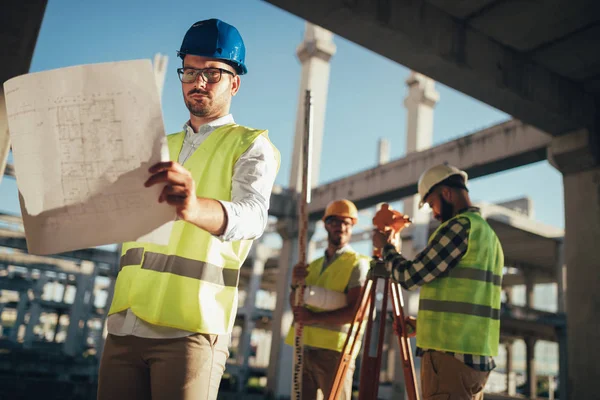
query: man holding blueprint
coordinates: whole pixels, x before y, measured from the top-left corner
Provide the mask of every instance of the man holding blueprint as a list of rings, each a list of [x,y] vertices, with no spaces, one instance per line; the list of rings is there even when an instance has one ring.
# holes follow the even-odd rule
[[[246,74],[244,42],[236,28],[220,20],[212,19],[197,22],[187,31],[178,54],[184,61],[178,71],[184,100],[191,116],[181,132],[168,136],[170,161],[157,163],[150,167],[145,187],[162,188],[157,201],[168,204],[176,211],[177,219],[161,229],[170,229],[168,243],[145,241],[123,243],[120,267],[108,320],[108,335],[100,364],[98,400],[128,400],[215,399],[228,355],[228,345],[237,310],[239,271],[248,254],[253,240],[262,235],[267,223],[270,195],[279,166],[279,153],[269,140],[267,132],[237,125],[229,111],[232,98],[240,88],[240,75]]]

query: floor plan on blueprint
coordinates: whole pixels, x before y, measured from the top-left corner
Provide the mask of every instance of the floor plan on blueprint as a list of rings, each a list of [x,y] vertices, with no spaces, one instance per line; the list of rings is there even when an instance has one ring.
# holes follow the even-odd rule
[[[5,82],[9,128],[22,211],[29,251],[38,254],[46,254],[137,239],[149,233],[175,217],[172,207],[157,202],[161,187],[144,188],[143,183],[149,176],[148,167],[159,161],[168,159],[161,109],[150,60],[131,61],[80,66],[24,75]]]

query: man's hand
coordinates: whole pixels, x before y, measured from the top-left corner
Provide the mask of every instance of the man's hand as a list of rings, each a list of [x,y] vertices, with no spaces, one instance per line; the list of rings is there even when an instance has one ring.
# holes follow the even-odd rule
[[[400,237],[399,232],[394,235],[392,230],[388,230],[383,232],[376,229],[374,229],[372,239],[373,247],[377,249],[382,249],[388,243],[393,245],[399,252],[400,242]]]
[[[293,267],[292,276],[292,285],[298,285],[302,282],[303,282],[305,278],[308,274],[307,267],[308,269],[308,264],[299,264],[301,263],[297,264]]]
[[[158,199],[159,202],[166,202],[175,207],[179,218],[188,222],[191,222],[197,219],[200,213],[200,207],[198,199],[196,195],[196,188],[195,183],[190,172],[178,163],[171,161],[166,162],[160,162],[152,166],[149,171],[152,175],[144,184],[147,188],[156,184],[164,183],[165,185]]]
[[[388,242],[391,235],[391,231],[382,232],[374,228],[373,233],[372,241],[373,243],[373,247],[376,248],[380,249],[384,247]]]
[[[303,307],[293,307],[294,319],[294,321],[308,325],[313,324],[316,322],[315,317],[315,313]]]
[[[417,322],[416,318],[415,318],[411,316],[406,316],[405,319],[405,323],[407,330],[407,337],[416,337]],[[402,335],[402,327],[400,326],[396,323],[396,319],[394,319],[393,322],[393,328],[397,335]]]

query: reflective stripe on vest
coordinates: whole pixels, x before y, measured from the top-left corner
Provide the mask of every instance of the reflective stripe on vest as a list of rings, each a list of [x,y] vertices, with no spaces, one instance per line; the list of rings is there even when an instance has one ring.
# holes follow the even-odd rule
[[[469,218],[470,226],[467,251],[456,266],[445,274],[438,277],[421,288],[418,314],[417,347],[468,354],[492,356],[497,355],[499,340],[501,290],[504,259],[500,242],[492,229],[478,213],[466,212],[453,218]],[[437,231],[430,237],[430,242],[437,235]],[[446,225],[449,221],[440,226],[438,230]]]
[[[173,221],[168,245],[150,243],[128,242],[123,244],[119,273],[109,315],[129,308],[138,317],[150,323],[195,332],[210,334],[225,334],[231,332],[237,311],[239,274],[240,268],[248,254],[253,241],[245,240],[229,242],[222,241],[194,225],[181,220]],[[261,134],[268,140],[266,131],[255,130],[230,123],[213,131],[185,162],[183,166],[190,171],[197,185],[196,196],[231,201],[233,168],[237,160]],[[168,136],[170,159],[177,160],[183,144],[185,132]],[[279,152],[273,148],[279,167]]]
[[[121,266],[141,264],[141,268],[160,272],[166,272],[185,277],[201,280],[223,286],[237,287],[239,279],[239,270],[227,269],[222,268],[203,261],[192,260],[176,256],[150,252],[144,252],[142,248],[133,248],[126,251],[121,260]]]
[[[340,292],[344,292],[349,282],[353,270],[361,259],[368,259],[368,258],[352,251],[347,251],[339,255],[322,273],[324,256],[314,261],[309,265],[307,277],[305,279],[306,284]],[[303,344],[311,347],[328,349],[341,352],[352,324],[337,325],[321,323],[313,325],[305,325],[303,331]],[[293,345],[294,333],[293,324],[285,340],[286,344]],[[314,312],[319,312],[324,311],[314,307],[306,306]],[[360,340],[358,340],[356,348],[358,353],[360,347]],[[363,329],[358,333],[361,337],[366,324],[363,324]]]

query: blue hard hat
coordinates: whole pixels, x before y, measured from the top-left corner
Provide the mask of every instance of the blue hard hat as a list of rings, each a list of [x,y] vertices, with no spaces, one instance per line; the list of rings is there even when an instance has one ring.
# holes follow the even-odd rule
[[[245,48],[243,40],[239,32],[235,27],[224,22],[218,19],[209,19],[207,20],[199,21],[192,25],[186,33],[180,49],[177,53],[183,59],[187,54],[208,57],[222,60],[230,62],[235,68],[238,74],[242,75],[247,73],[247,69],[245,65]]]

